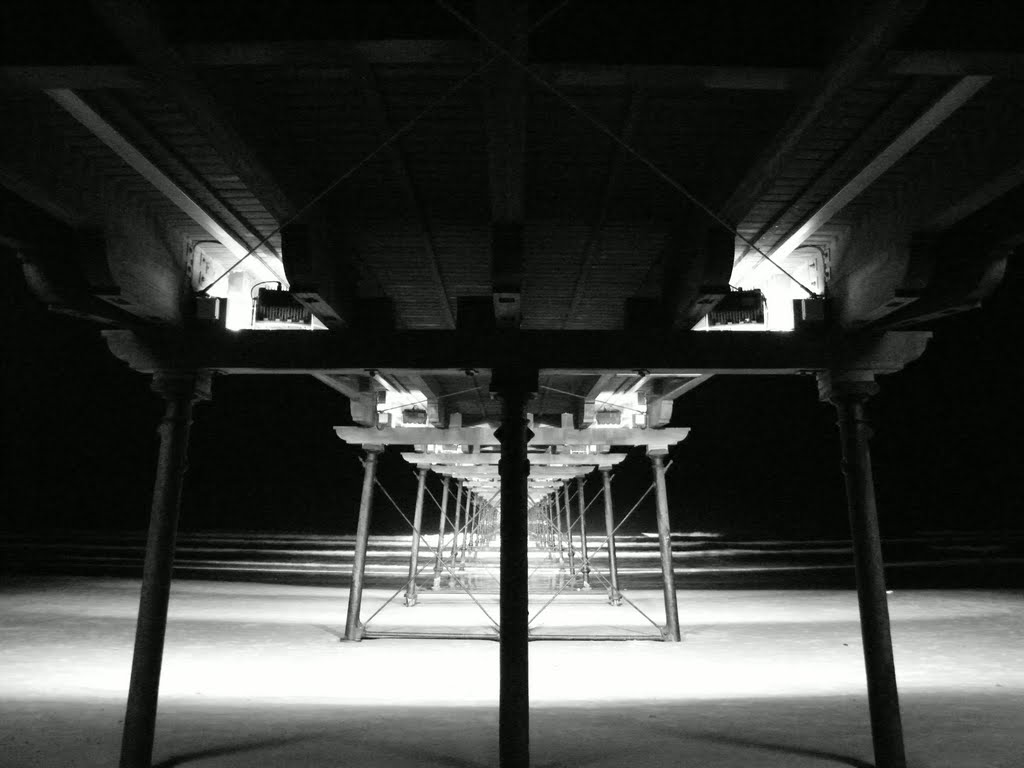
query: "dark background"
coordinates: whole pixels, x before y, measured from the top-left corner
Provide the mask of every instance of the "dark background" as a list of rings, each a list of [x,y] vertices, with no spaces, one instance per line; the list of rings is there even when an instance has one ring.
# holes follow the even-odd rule
[[[131,371],[108,352],[94,325],[47,312],[28,292],[13,254],[3,254],[3,458],[0,480],[2,527],[9,530],[80,529],[141,529],[146,527],[162,403],[149,389],[148,378]],[[869,405],[876,433],[872,451],[883,532],[891,535],[938,529],[982,530],[1020,529],[1019,477],[1024,456],[1019,435],[1024,422],[1020,398],[1024,367],[1020,348],[1022,277],[1019,262],[1012,260],[1006,281],[985,307],[939,324],[925,356],[901,373],[881,379],[882,391]],[[818,401],[814,377],[717,377],[677,402],[673,425],[693,427],[690,438],[674,450],[668,486],[674,529],[776,537],[846,536],[845,504],[833,409]],[[357,452],[336,438],[331,427],[349,423],[347,400],[310,378],[233,376],[215,380],[213,401],[197,407],[181,522],[183,530],[273,530],[332,534],[353,532],[362,475]],[[638,451],[620,466],[613,486],[618,514],[628,509],[651,480],[648,460]],[[379,477],[400,504],[410,509],[415,487],[414,469],[392,453],[382,457]],[[388,500],[378,495],[373,529],[381,533],[407,531]],[[653,494],[638,510],[626,529],[654,531]],[[437,517],[428,508],[426,530],[432,530]],[[436,495],[441,485],[433,476],[429,485]],[[589,481],[588,498],[600,485]]]

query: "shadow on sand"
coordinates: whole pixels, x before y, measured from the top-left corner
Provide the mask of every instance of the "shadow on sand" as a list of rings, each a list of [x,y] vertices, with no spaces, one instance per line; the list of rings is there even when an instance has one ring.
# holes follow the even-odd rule
[[[689,732],[679,738],[692,739],[720,744],[787,754],[803,757],[814,758],[854,768],[875,768],[874,764],[852,757],[831,752],[792,745],[781,744],[706,732]]]
[[[177,768],[194,761],[274,747],[287,745],[303,740],[297,737],[289,738],[266,739],[197,750],[170,757],[153,764],[153,768]]]

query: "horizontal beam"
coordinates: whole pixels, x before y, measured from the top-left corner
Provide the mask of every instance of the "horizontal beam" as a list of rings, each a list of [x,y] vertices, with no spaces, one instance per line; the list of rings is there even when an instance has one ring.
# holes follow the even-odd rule
[[[788,91],[806,87],[819,75],[815,69],[783,67],[745,67],[710,65],[640,65],[633,67],[598,64],[557,63],[532,63],[530,70],[561,90],[620,90],[632,83],[649,90],[709,90]],[[377,45],[375,41],[333,44],[329,42],[298,45],[324,45],[322,49],[311,48],[307,53],[297,50],[295,43],[229,44],[208,50],[186,45],[180,49],[189,65],[203,69],[210,67],[279,67],[282,77],[294,77],[297,72],[323,71],[330,77],[351,70],[353,58],[371,65],[444,65],[436,56],[439,41],[392,41],[399,45]],[[0,90],[96,89],[133,90],[151,86],[152,75],[140,67],[120,65],[0,65]],[[455,47],[449,51],[451,63],[479,67],[479,46],[470,42],[461,54]],[[901,70],[914,66],[913,60],[897,62]],[[920,66],[931,69],[937,65],[926,59]]]
[[[351,444],[370,445],[433,445],[496,446],[500,444],[493,429],[477,427],[462,427],[445,429],[424,427],[370,428],[344,426],[334,428],[338,437]],[[689,428],[675,428],[660,430],[651,430],[620,428],[565,429],[557,427],[545,427],[533,426],[529,445],[570,446],[629,447],[637,446],[668,447],[685,439],[689,433]],[[599,462],[591,455],[595,465]]]
[[[479,45],[474,41],[418,40],[373,40],[365,41],[275,41],[252,43],[183,44],[178,51],[191,66],[203,69],[251,67],[279,68],[283,77],[320,70],[329,73],[348,72],[348,63],[355,56],[372,65],[479,65]],[[531,62],[530,69],[560,89],[619,90],[632,83],[649,90],[699,90],[788,91],[806,89],[822,76],[821,69],[807,67],[733,66],[709,64],[616,66],[611,64],[564,62]],[[141,67],[133,65],[66,64],[62,65],[13,64],[0,67],[0,90],[98,89],[127,90],[152,86],[152,76]],[[1008,51],[902,50],[889,53],[879,71],[893,75],[955,77],[985,75],[1011,79],[1024,79],[1024,54]]]
[[[141,88],[147,85],[147,76],[140,68],[117,65],[8,65],[0,67],[0,90],[44,90],[59,89],[88,90],[97,89],[128,90]]]
[[[980,75],[1012,79],[1024,79],[1024,54],[1014,51],[905,50],[893,52],[887,56],[885,69],[889,74],[898,75],[947,77],[962,77],[972,75]]]
[[[960,79],[850,179],[837,190],[823,203],[804,217],[767,255],[777,263],[786,258],[887,171],[897,163],[989,82],[991,78],[983,76],[969,76]],[[745,259],[742,267],[738,262],[733,273],[733,281],[740,282],[749,279],[753,269],[768,263],[762,255],[756,254]]]
[[[407,462],[421,466],[439,467],[441,472],[446,467],[457,467],[461,466],[474,467],[497,467],[500,461],[500,453],[454,454],[438,454],[415,452],[402,452],[402,456]],[[531,467],[574,467],[613,466],[625,460],[629,454],[624,453],[592,455],[568,454],[555,454],[544,452],[528,453]]]
[[[541,481],[554,480],[558,481],[583,476],[596,469],[597,465],[596,461],[589,464],[564,467],[540,465],[536,466],[531,463],[530,475],[531,479]],[[432,467],[435,472],[453,477],[496,482],[499,478],[499,471],[498,467],[488,465],[478,466],[457,466],[444,465]]]
[[[743,220],[775,181],[782,176],[806,136],[812,132],[819,119],[831,106],[840,93],[860,80],[877,67],[898,35],[925,6],[924,0],[893,0],[869,4],[853,24],[847,25],[845,36],[833,53],[831,62],[815,87],[808,89],[805,96],[782,128],[773,138],[727,200],[720,212],[726,220],[738,222]]]
[[[403,371],[446,373],[510,366],[536,368],[546,374],[589,374],[646,369],[651,374],[704,374],[787,375],[839,368],[884,373],[896,371],[922,354],[931,334],[927,332],[878,333],[831,339],[821,332],[700,332],[556,331],[552,330],[471,332],[467,331],[242,331],[237,333],[213,328],[182,332],[156,330],[144,335],[129,331],[104,331],[104,336],[113,354],[137,371],[196,369],[237,374],[364,374],[370,369],[401,375]]]
[[[73,91],[64,89],[47,90],[47,95],[84,126],[155,188],[228,250],[236,259],[244,256],[251,250],[243,238],[231,231],[216,216],[195,200],[193,196],[165,173],[116,128]],[[287,279],[258,251],[252,254],[263,268],[262,278],[279,281],[287,287]],[[275,258],[268,246],[262,246],[268,253],[268,258]],[[258,239],[258,234],[252,232],[251,237]]]

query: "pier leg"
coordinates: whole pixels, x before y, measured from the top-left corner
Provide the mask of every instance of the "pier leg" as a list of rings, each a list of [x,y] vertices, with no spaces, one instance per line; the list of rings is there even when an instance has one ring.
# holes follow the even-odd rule
[[[450,494],[449,485],[449,478],[445,475],[442,479],[442,498],[441,505],[438,538],[434,568],[434,575],[432,588],[439,591],[441,584],[442,565],[443,555],[443,545],[445,533],[447,508]]]
[[[372,509],[372,502],[378,454],[383,450],[382,446],[363,445],[365,450],[364,469],[364,477],[361,495],[354,549],[354,558],[344,640],[351,641],[359,641],[362,637],[362,627],[359,621],[362,595],[364,583],[365,565]]]
[[[184,474],[187,468],[187,452],[194,402],[210,397],[210,374],[160,372],[154,375],[152,389],[166,399],[165,413],[159,429],[160,443],[151,509],[133,657],[123,732],[120,762],[121,768],[148,768],[151,764],[175,544]]]
[[[831,402],[837,411],[854,557],[875,762],[878,768],[905,768],[906,762],[886,593],[884,569],[869,447],[870,432],[865,413],[865,402],[879,389],[874,380],[838,380],[827,374],[819,376],[819,390],[823,399]]]
[[[581,544],[581,562],[582,584],[580,588],[584,590],[589,590],[592,588],[589,578],[590,569],[587,551],[587,540],[585,514],[584,478],[580,477],[577,481],[579,517]]]
[[[600,470],[602,475],[605,513],[605,525],[608,539],[607,544],[609,563],[610,586],[609,591],[609,603],[614,606],[622,605],[622,598],[619,590],[616,548],[614,535],[615,525],[609,468],[602,467]]]
[[[576,570],[575,565],[574,548],[571,527],[571,511],[569,483],[568,482],[563,486],[564,494],[564,506],[566,529],[566,534],[568,551],[569,571],[571,576],[575,576]]]
[[[527,444],[532,435],[528,427],[525,408],[530,395],[536,388],[536,372],[527,380],[519,369],[496,369],[492,376],[492,388],[502,400],[502,423],[496,434],[502,446],[499,467],[501,494],[500,537],[500,644],[499,721],[499,768],[529,768],[528,589],[528,535],[527,523],[529,462],[527,455]]]
[[[547,523],[545,530],[545,540],[548,552],[548,560],[554,559],[554,551],[555,541],[553,532],[554,522],[552,515],[551,499],[547,499],[542,502],[542,511]]]
[[[553,494],[554,500],[554,507],[555,529],[557,549],[557,558],[559,566],[559,571],[565,571],[565,564],[563,552],[562,530],[561,519],[561,504],[559,491],[556,489]]]
[[[453,539],[450,558],[449,587],[453,582],[454,575],[452,572],[457,566],[457,560],[459,548],[460,537],[463,490],[463,484],[461,480],[456,480],[457,486],[457,490],[455,506],[455,511]]]
[[[654,471],[656,489],[658,530],[661,559],[666,620],[664,631],[665,640],[678,643],[681,639],[678,615],[677,599],[675,587],[671,545],[671,529],[669,517],[665,479],[665,469],[662,452],[649,452]]]
[[[470,544],[469,540],[470,538],[475,506],[475,495],[471,492],[467,492],[466,509],[466,516],[463,535],[461,545],[459,549],[459,558],[458,571],[465,572],[467,555]]]
[[[417,592],[416,577],[418,566],[418,558],[422,521],[426,477],[429,470],[425,468],[420,468],[418,474],[418,483],[413,522],[413,531],[408,582],[405,594],[405,606],[410,607],[417,604]]]

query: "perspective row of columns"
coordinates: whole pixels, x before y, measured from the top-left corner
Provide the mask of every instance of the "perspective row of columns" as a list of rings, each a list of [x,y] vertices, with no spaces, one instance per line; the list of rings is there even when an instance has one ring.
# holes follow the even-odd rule
[[[159,432],[160,442],[120,760],[121,768],[148,768],[151,764],[166,621],[182,485],[194,403],[210,398],[210,373],[190,371],[164,371],[153,375],[153,389],[167,401]],[[820,397],[836,406],[854,554],[875,761],[878,768],[906,768],[869,446],[870,433],[863,404],[878,390],[872,378],[850,378],[825,374],[819,376]],[[528,626],[527,562],[529,537],[527,479],[529,475],[527,403],[535,385],[517,369],[493,372],[492,386],[502,403],[502,423],[496,434],[500,442],[501,534],[499,737],[499,753],[501,768],[526,768],[529,764]],[[658,522],[663,562],[671,557],[662,460],[653,458],[658,498]],[[369,452],[361,502],[360,526],[367,532],[377,452]],[[667,616],[676,615],[671,568],[664,568]],[[365,567],[366,546],[356,552]],[[349,618],[359,610],[350,604]]]

